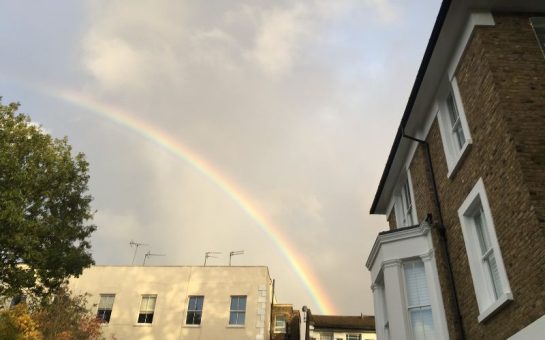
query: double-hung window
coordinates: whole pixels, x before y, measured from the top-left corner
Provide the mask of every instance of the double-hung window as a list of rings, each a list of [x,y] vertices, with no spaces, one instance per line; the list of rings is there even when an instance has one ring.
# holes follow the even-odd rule
[[[419,259],[403,263],[405,280],[407,305],[409,320],[413,337],[414,340],[429,340],[436,339],[430,298],[427,285],[425,269],[423,262]]]
[[[438,119],[444,150],[446,157],[449,177],[455,172],[462,158],[472,141],[470,137],[469,128],[467,122],[456,79],[454,78],[451,82],[444,81],[442,88],[440,97],[438,101]]]
[[[486,272],[486,276],[490,283],[492,288],[491,290],[496,300],[500,296],[502,291],[497,262],[493,247],[492,247],[485,217],[482,205],[479,205],[473,217],[473,221],[475,225],[475,229],[479,242],[479,246],[481,253],[481,261],[483,268]]]
[[[274,333],[286,333],[286,319],[284,315],[277,315],[275,318],[275,322]]]
[[[497,311],[500,306],[513,299],[496,235],[494,224],[483,180],[479,179],[476,184],[458,210],[460,220],[476,296],[480,313],[478,317],[479,322],[483,321]]]
[[[395,204],[395,209],[397,224],[398,228],[412,225],[416,223],[416,217],[414,205],[413,200],[412,190],[409,171],[407,172],[407,176],[404,181],[399,192],[399,195]]]
[[[540,47],[545,56],[545,17],[531,17],[530,20],[532,26]]]
[[[450,92],[447,97],[446,102],[447,109],[449,117],[450,125],[450,132],[454,141],[455,148],[459,151],[461,150],[465,142],[465,137],[463,129],[461,122],[459,111],[452,92]]]
[[[100,322],[105,323],[109,323],[111,316],[112,311],[115,297],[115,294],[101,294],[100,296],[100,300],[98,305],[97,314],[97,318]]]
[[[189,299],[187,315],[186,322],[187,325],[201,325],[202,314],[203,310],[204,296],[190,296]]]
[[[230,315],[229,321],[229,325],[245,325],[246,300],[246,296],[231,296]]]
[[[157,297],[157,295],[143,295],[141,300],[140,309],[137,322],[140,324],[151,324],[153,321],[154,313]]]

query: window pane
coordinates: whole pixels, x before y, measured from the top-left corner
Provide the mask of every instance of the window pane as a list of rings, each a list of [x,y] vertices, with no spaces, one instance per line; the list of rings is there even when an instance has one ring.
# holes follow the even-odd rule
[[[100,296],[100,301],[98,305],[98,308],[101,309],[111,309],[114,307],[113,306],[115,295],[111,294],[103,294],[101,295]]]
[[[434,331],[432,313],[430,308],[416,308],[410,310],[410,315],[412,330],[413,330],[414,340],[431,340],[436,338]]]
[[[195,296],[196,302],[196,308],[194,309],[198,310],[202,310],[203,308],[203,303],[204,297],[200,296],[196,297]]]
[[[246,300],[246,296],[231,296],[231,302],[230,319],[229,324],[234,325],[244,325],[245,318]]]
[[[231,312],[230,315],[230,319],[229,324],[234,325],[244,325],[245,319],[245,313],[243,312]]]
[[[187,316],[186,320],[186,324],[190,324],[199,325],[201,322],[202,313],[204,298],[203,296],[191,296],[189,299]]]
[[[201,312],[189,311],[191,312],[188,312],[186,320],[186,324],[192,324],[197,325],[201,324]]]
[[[451,127],[454,127],[459,118],[459,115],[456,104],[453,97],[452,93],[451,92],[448,96],[446,101],[450,119],[451,121]]]
[[[494,255],[493,253],[488,257],[487,261],[491,278],[491,280],[496,300],[501,294],[502,289],[499,274],[499,272],[496,260]]]
[[[238,310],[238,297],[234,296],[232,296],[231,299],[231,303],[230,310]]]
[[[152,323],[153,319],[153,313],[140,313],[138,317],[138,323]]]
[[[246,296],[241,296],[239,299],[239,310],[245,311],[246,309]]]
[[[407,291],[407,299],[409,307],[418,306],[429,305],[430,303],[427,286],[424,264],[420,261],[415,261],[413,262],[408,262],[404,264],[404,268]]]
[[[157,296],[144,296],[143,295],[141,304],[140,309],[141,312],[153,312],[155,307],[156,297]]]
[[[102,322],[107,323],[110,321],[112,309],[98,309],[97,314],[97,318]]]
[[[460,149],[461,149],[465,142],[465,136],[461,125],[458,121],[458,124],[455,130],[456,138],[459,150]]]
[[[474,217],[475,224],[481,250],[481,254],[484,255],[491,247],[489,238],[488,233],[486,227],[486,222],[484,218],[484,213],[481,207]]]
[[[275,321],[275,333],[285,333],[286,331],[286,321],[284,316],[278,315],[280,316],[276,316]]]

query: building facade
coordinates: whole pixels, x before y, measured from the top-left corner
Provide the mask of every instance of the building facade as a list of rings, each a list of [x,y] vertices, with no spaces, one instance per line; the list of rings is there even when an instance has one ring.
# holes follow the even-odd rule
[[[270,331],[271,335],[271,340],[301,340],[300,335],[300,328],[301,320],[299,311],[293,309],[293,305],[289,304],[278,304],[274,303],[272,308],[271,329]]]
[[[365,315],[355,316],[325,315],[314,315],[308,312],[307,316],[309,320],[309,333],[308,340],[376,340],[375,324],[375,320],[373,316],[363,316]]]
[[[545,1],[444,1],[442,5],[371,208],[371,213],[386,215],[390,229],[379,233],[366,264],[371,273],[378,339],[538,339],[545,333],[545,105]]]
[[[77,294],[89,293],[88,301],[91,307],[103,321],[103,331],[107,338],[114,336],[118,339],[227,339],[238,340],[242,339],[261,340],[269,339],[272,287],[268,267],[212,266],[94,266],[85,270],[79,278],[70,281],[70,289]]]

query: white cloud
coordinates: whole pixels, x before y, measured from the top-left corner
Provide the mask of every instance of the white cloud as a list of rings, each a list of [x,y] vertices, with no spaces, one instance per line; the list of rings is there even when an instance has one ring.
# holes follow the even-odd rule
[[[255,47],[249,54],[260,66],[264,71],[273,75],[285,72],[289,70],[293,63],[293,59],[297,57],[297,51],[305,35],[310,33],[309,24],[307,20],[308,10],[304,5],[299,4],[290,8],[274,9],[261,14],[261,22],[257,30],[255,41]]]
[[[401,13],[401,9],[397,6],[392,3],[392,0],[365,0],[365,2],[368,6],[373,8],[379,15],[379,16],[384,22],[389,23],[393,22],[399,19]]]

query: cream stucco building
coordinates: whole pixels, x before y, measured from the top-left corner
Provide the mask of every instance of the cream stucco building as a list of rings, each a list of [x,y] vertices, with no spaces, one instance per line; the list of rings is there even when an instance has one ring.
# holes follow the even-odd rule
[[[226,266],[94,266],[85,270],[79,278],[71,280],[70,287],[74,293],[89,293],[88,302],[99,317],[104,320],[103,330],[106,337],[115,336],[116,339],[226,339],[239,340],[243,339],[262,340],[269,339],[269,332],[271,300],[271,281],[267,267],[261,266],[252,267]]]

